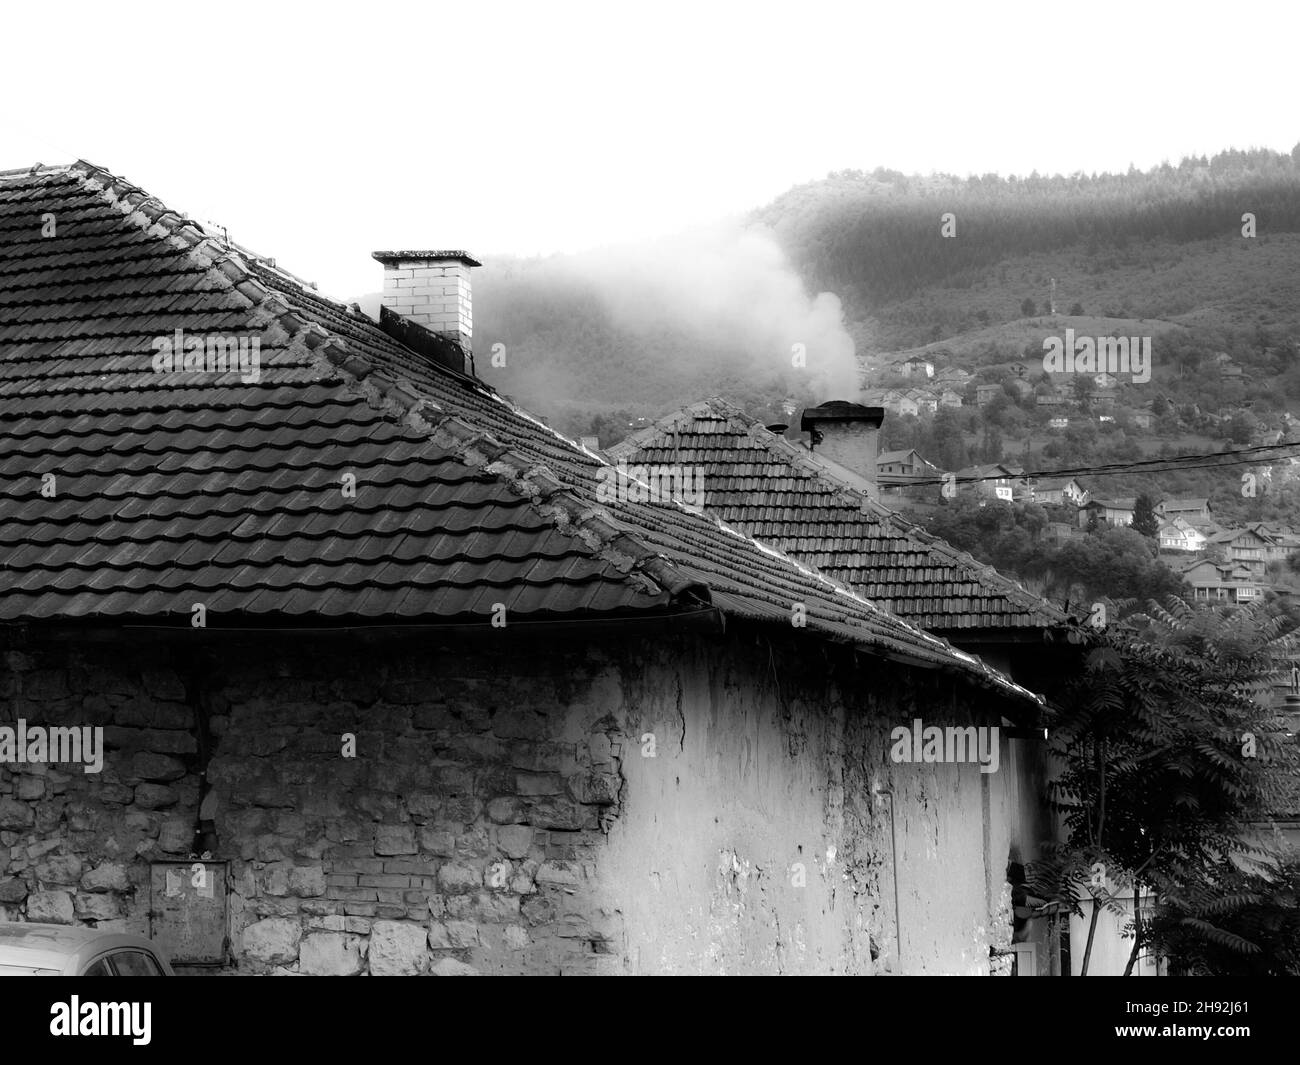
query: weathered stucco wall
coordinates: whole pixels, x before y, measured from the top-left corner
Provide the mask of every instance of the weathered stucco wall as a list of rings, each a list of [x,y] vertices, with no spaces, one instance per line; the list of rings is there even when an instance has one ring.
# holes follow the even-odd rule
[[[108,750],[101,774],[66,766],[0,766],[0,917],[102,923],[148,934],[149,861],[187,856],[198,824],[204,751],[217,858],[230,859],[230,946],[239,971],[316,973],[531,972],[988,972],[988,944],[1007,939],[996,912],[1009,847],[1031,850],[1039,837],[1009,740],[997,774],[981,774],[977,765],[891,764],[889,732],[921,715],[928,724],[996,723],[996,705],[947,679],[831,649],[793,634],[736,627],[726,635],[633,636],[610,626],[596,648],[580,637],[532,643],[507,632],[452,645],[442,636],[334,641],[268,634],[253,640],[200,636],[192,643],[40,642],[7,652],[0,682],[0,723],[104,725]],[[356,757],[343,757],[343,734],[355,734]]]

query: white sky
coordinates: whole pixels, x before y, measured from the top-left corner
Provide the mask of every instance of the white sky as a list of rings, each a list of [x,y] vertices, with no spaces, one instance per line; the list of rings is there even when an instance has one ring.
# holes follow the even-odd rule
[[[85,158],[129,179],[193,218],[223,222],[235,239],[341,298],[379,289],[381,269],[368,252],[388,247],[463,247],[483,258],[495,251],[542,253],[657,235],[763,204],[790,186],[844,167],[1015,174],[1128,169],[1232,147],[1290,148],[1300,139],[1295,54],[1300,5],[1273,0],[1238,2],[958,3],[674,3],[624,4],[461,2],[307,3],[21,4],[9,0],[0,22],[0,169]]]

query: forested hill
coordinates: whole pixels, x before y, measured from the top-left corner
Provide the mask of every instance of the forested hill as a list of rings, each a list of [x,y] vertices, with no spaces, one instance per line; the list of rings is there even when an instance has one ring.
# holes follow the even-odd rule
[[[1260,234],[1300,231],[1300,144],[1288,155],[1265,150],[1233,151],[1124,174],[1010,177],[909,176],[893,170],[843,171],[791,190],[754,215],[772,229],[810,285],[833,290],[859,308],[912,295],[929,284],[972,281],[994,264],[1022,255],[1081,244],[1091,255],[1107,247],[1123,249],[1132,241],[1168,240],[1181,243],[1224,236],[1241,237],[1242,214],[1253,213]],[[949,237],[942,235],[941,216],[954,215]]]
[[[652,417],[711,393],[727,395],[765,417],[787,396],[806,403],[845,391],[846,350],[865,356],[956,338],[1011,324],[1047,311],[1050,280],[1057,277],[1059,313],[1162,320],[1192,327],[1275,328],[1286,334],[1300,329],[1300,149],[1287,154],[1262,150],[1227,152],[1126,174],[1010,177],[910,176],[887,170],[841,172],[793,189],[734,225],[645,245],[531,260],[484,255],[485,267],[475,274],[475,334],[482,376],[573,434],[597,429],[604,439],[634,417]],[[796,342],[807,345],[810,373],[790,373],[790,350]],[[503,343],[507,365],[493,368],[486,354]],[[1246,214],[1254,216],[1254,238],[1242,236]],[[951,215],[953,237],[943,237],[944,215]]]

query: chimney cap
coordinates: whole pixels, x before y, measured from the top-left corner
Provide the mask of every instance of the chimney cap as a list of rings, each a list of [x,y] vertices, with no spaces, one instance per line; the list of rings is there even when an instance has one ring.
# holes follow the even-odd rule
[[[882,424],[884,416],[884,408],[879,406],[868,406],[841,400],[825,402],[817,407],[806,408],[801,415],[800,430],[807,431],[818,423],[835,422],[867,422],[877,428]]]
[[[778,436],[783,435],[789,427],[787,423],[775,423],[764,426],[766,430]]]
[[[403,250],[389,251],[373,251],[372,258],[386,264],[394,262],[422,260],[435,261],[458,261],[472,267],[478,267],[483,265],[463,250]]]

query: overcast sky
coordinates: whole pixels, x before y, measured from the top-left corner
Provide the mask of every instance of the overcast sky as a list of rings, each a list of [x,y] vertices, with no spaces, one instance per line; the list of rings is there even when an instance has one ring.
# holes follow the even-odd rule
[[[191,217],[223,223],[233,238],[340,297],[379,289],[381,268],[368,254],[380,247],[463,247],[482,257],[498,251],[545,253],[656,235],[760,205],[793,185],[844,167],[1013,173],[1117,170],[1238,146],[1289,150],[1300,138],[1294,56],[1298,4],[1238,1],[1228,6],[1181,3],[844,3],[499,3],[491,1],[291,4],[234,0],[217,4],[6,4],[0,29],[0,169],[86,158],[142,186]]]

